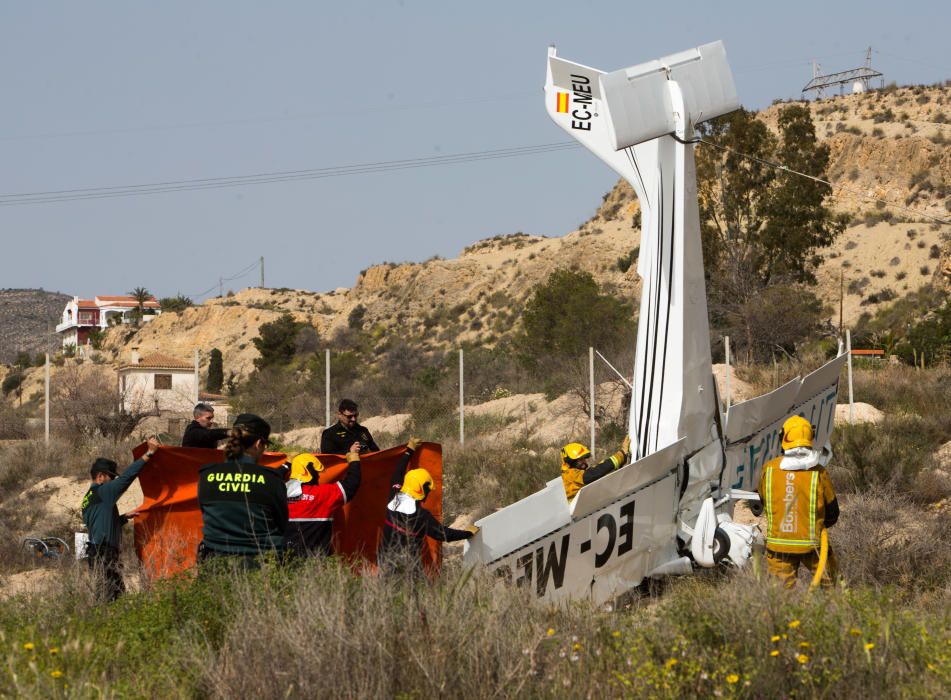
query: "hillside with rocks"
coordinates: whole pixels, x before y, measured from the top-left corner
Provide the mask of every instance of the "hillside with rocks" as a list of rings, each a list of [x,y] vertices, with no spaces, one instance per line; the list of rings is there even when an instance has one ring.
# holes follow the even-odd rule
[[[40,289],[0,289],[0,328],[4,329],[0,337],[0,363],[12,363],[18,352],[25,351],[32,355],[57,347],[54,330],[66,303],[72,297],[58,292],[50,292]]]
[[[568,233],[498,235],[472,244],[453,259],[434,258],[418,263],[383,263],[361,271],[352,287],[326,291],[251,288],[174,313],[168,312],[137,330],[128,326],[111,329],[100,354],[105,362],[127,361],[134,346],[142,353],[160,352],[188,360],[200,349],[204,369],[212,347],[223,351],[226,377],[232,372],[239,382],[251,372],[257,352],[251,341],[261,326],[287,312],[316,328],[322,343],[353,328],[363,329],[382,348],[393,335],[412,336],[423,350],[436,350],[465,342],[490,345],[512,334],[531,290],[557,268],[567,267],[592,273],[605,290],[635,301],[639,290],[635,257],[639,246],[639,207],[631,187],[620,180],[585,224]],[[947,285],[951,278],[950,227],[911,213],[918,212],[941,218],[951,216],[951,123],[951,90],[947,87],[903,87],[810,102],[818,137],[831,146],[830,177],[834,185],[834,207],[853,216],[852,223],[824,255],[818,274],[818,295],[829,305],[831,320],[837,324],[839,290],[845,288],[843,320],[847,323],[927,284]],[[774,130],[782,102],[763,111],[758,117]],[[896,206],[877,205],[873,198],[883,199]]]

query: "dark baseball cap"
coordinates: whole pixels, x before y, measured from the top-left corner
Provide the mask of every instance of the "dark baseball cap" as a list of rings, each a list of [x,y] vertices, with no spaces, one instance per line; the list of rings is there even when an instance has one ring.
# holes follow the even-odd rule
[[[232,427],[240,428],[246,432],[261,439],[268,440],[271,429],[270,425],[261,417],[250,413],[245,413],[237,416]]]
[[[95,460],[90,470],[91,476],[94,480],[98,473],[106,473],[114,478],[118,476],[116,462],[106,458],[100,457]]]

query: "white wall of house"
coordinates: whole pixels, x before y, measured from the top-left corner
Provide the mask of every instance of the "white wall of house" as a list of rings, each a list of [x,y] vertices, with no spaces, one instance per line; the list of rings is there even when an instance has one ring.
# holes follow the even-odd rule
[[[119,391],[125,411],[133,412],[147,410],[152,410],[190,413],[194,406],[196,392],[194,370],[178,369],[158,369],[137,367],[121,369],[119,373]],[[156,388],[156,375],[160,377],[170,377],[170,388],[160,388]],[[161,387],[169,380],[159,378],[158,383]]]

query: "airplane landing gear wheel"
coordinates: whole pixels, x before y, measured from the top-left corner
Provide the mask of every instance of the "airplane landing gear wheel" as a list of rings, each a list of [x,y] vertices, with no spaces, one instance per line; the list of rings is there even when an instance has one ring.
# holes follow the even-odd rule
[[[731,543],[729,536],[721,528],[716,528],[714,535],[713,556],[714,562],[718,564],[722,562],[729,554]]]

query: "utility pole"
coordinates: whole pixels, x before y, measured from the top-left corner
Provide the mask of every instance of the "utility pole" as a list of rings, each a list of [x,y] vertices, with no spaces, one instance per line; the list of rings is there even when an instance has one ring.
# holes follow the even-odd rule
[[[45,355],[44,386],[45,398],[44,403],[45,425],[45,444],[48,448],[50,436],[50,355],[48,351]]]
[[[263,288],[265,287],[264,266],[264,258],[262,255],[260,258],[260,287]]]
[[[219,297],[223,297],[223,279],[220,275],[219,278]]]
[[[841,339],[843,327],[843,314],[844,292],[844,270],[840,269],[840,300],[839,309],[840,313],[839,328],[838,334]]]

